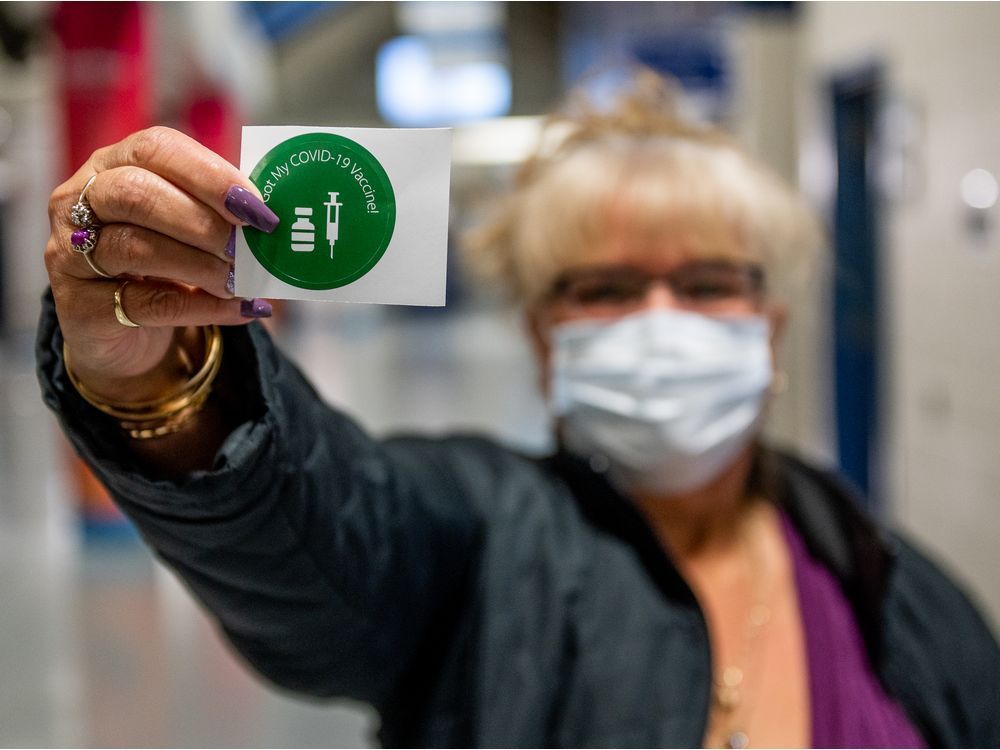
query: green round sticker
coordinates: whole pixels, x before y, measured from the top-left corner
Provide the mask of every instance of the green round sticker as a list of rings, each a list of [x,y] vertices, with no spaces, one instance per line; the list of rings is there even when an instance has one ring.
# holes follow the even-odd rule
[[[275,277],[296,287],[314,290],[332,289],[346,285],[364,276],[379,262],[390,242],[395,224],[395,201],[393,189],[385,170],[368,150],[348,138],[328,133],[310,133],[291,138],[272,148],[254,168],[250,177],[261,192],[267,206],[277,214],[281,222],[270,235],[247,226],[245,233],[247,243],[257,260]]]

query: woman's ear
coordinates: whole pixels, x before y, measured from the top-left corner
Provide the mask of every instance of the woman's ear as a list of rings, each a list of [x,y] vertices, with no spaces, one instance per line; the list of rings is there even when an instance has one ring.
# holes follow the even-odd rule
[[[776,353],[782,340],[786,327],[788,316],[788,309],[786,305],[782,303],[773,303],[767,306],[766,315],[769,323],[770,335],[770,341],[772,352]]]
[[[545,311],[537,308],[533,308],[526,311],[524,315],[524,323],[535,359],[541,393],[547,396],[549,387],[551,342],[550,337],[550,331],[551,325]]]
[[[781,371],[778,364],[778,354],[786,328],[788,317],[788,309],[786,305],[781,303],[773,303],[768,305],[765,314],[768,320],[770,335],[770,346],[773,372],[776,373],[776,381]],[[782,385],[779,390],[783,389]]]

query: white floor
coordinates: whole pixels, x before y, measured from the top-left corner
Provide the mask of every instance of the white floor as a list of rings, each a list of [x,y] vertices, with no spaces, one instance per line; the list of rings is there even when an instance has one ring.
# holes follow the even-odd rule
[[[220,640],[206,616],[198,610],[181,587],[138,542],[83,543],[77,522],[72,491],[63,472],[65,444],[37,393],[31,335],[26,333],[3,346],[4,366],[0,375],[0,630],[0,746],[167,746],[328,747],[373,745],[377,718],[365,707],[345,702],[315,703],[277,693],[251,676]],[[434,312],[412,314],[380,308],[311,307],[300,310],[295,332],[281,337],[327,398],[343,404],[374,432],[409,426],[432,430],[493,427],[507,438],[538,446],[544,442],[544,412],[534,393],[529,358],[512,321],[496,315],[453,316]],[[463,340],[462,367],[457,367],[457,342]]]

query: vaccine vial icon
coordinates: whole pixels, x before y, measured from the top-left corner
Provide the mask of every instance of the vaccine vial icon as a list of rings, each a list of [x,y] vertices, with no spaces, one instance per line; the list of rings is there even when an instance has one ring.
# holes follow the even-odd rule
[[[295,211],[296,219],[291,228],[291,250],[294,252],[312,252],[315,248],[315,227],[310,218],[313,213],[313,209],[309,207],[295,207]]]

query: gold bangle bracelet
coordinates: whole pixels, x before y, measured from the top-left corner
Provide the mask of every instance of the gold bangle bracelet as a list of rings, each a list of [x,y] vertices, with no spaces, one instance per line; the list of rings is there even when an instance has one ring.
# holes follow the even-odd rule
[[[67,372],[73,385],[88,402],[109,415],[125,419],[158,411],[168,411],[178,407],[172,403],[179,399],[183,399],[206,380],[210,380],[215,377],[221,360],[222,346],[221,328],[214,326],[204,326],[202,330],[205,340],[205,359],[200,369],[177,390],[159,398],[150,400],[133,402],[113,402],[96,395],[80,382],[73,372],[67,366]],[[183,358],[186,366],[190,367],[190,356],[185,350]],[[66,348],[64,343],[64,361],[68,363]]]
[[[203,397],[168,417],[146,422],[130,422],[124,421],[120,423],[120,427],[133,439],[149,439],[159,437],[177,432],[190,422],[202,409],[207,400],[208,392]]]
[[[83,399],[100,411],[119,420],[119,426],[134,439],[147,439],[159,437],[179,431],[204,407],[222,363],[222,336],[220,327],[214,325],[201,328],[205,338],[205,357],[200,369],[178,389],[160,398],[136,402],[112,402],[95,394],[81,382],[71,368],[65,343],[63,347],[64,365],[69,380]],[[190,372],[190,356],[184,351],[185,366]]]

